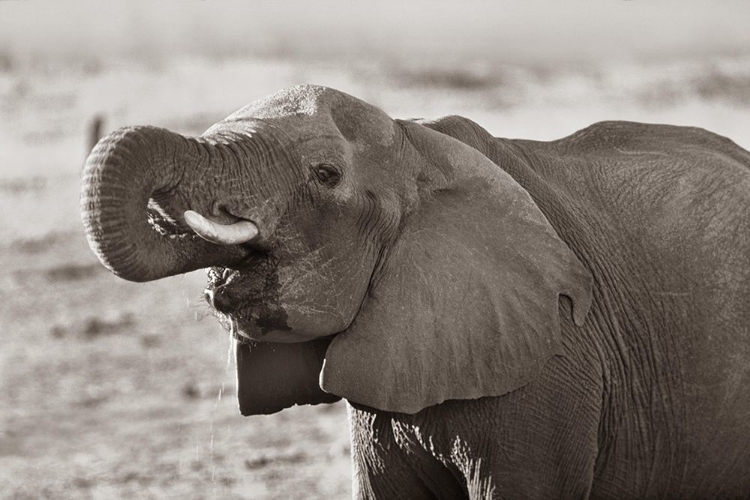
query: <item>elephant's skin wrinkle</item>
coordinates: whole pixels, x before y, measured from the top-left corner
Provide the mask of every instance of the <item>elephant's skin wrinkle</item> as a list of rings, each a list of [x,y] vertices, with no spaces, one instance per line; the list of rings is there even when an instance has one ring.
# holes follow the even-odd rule
[[[594,301],[588,326],[605,375],[604,402],[594,489],[594,496],[686,496],[713,497],[723,490],[741,496],[750,490],[748,483],[720,480],[749,465],[750,459],[736,443],[746,442],[750,432],[746,418],[750,405],[746,393],[737,393],[737,380],[747,380],[748,344],[741,342],[748,319],[747,298],[738,293],[718,294],[728,273],[734,287],[749,283],[747,253],[720,251],[747,246],[747,230],[735,228],[748,214],[747,194],[739,194],[731,185],[747,185],[748,154],[704,131],[690,131],[702,146],[688,149],[688,158],[677,162],[658,153],[658,149],[685,140],[676,128],[665,127],[665,137],[633,134],[634,129],[654,133],[649,126],[606,123],[572,137],[576,143],[586,137],[598,147],[590,151],[598,160],[582,162],[588,168],[571,168],[560,152],[572,148],[563,141],[557,144],[490,142],[490,154],[530,192],[560,234],[591,270],[595,278]],[[601,162],[608,155],[607,146],[644,155],[654,149],[652,157],[628,169]],[[623,187],[627,175],[656,178],[680,188],[655,191],[630,181],[630,196],[624,196]],[[722,222],[734,228],[719,235],[710,228]],[[554,202],[561,196],[571,200],[587,200],[588,204]],[[710,475],[700,473],[703,467],[721,461]],[[730,154],[744,158],[745,163],[720,159]],[[726,150],[720,155],[707,152],[708,147]],[[735,197],[731,209],[725,205],[727,195]],[[533,148],[531,153],[519,156],[516,150]],[[667,208],[676,203],[683,207],[676,213]],[[634,212],[635,205],[645,206],[648,211]],[[724,429],[707,435],[705,428]],[[724,183],[723,190],[715,190],[716,182]],[[670,226],[680,226],[680,231],[663,229]],[[695,170],[682,172],[687,163]],[[609,179],[612,185],[603,184],[601,179]],[[710,160],[722,164],[721,171]],[[717,170],[725,173],[716,179]],[[644,198],[639,204],[636,194]]]
[[[81,207],[90,244],[105,265],[127,279],[146,281],[210,265],[208,300],[239,332],[269,341],[243,343],[237,347],[238,395],[242,415],[274,413],[295,404],[329,403],[341,397],[348,399],[356,498],[745,498],[750,496],[750,245],[750,154],[727,139],[700,129],[606,121],[552,142],[494,138],[478,124],[457,115],[430,121],[393,120],[377,108],[336,90],[300,85],[249,105],[194,139],[151,127],[124,128],[103,139],[87,161]],[[259,230],[258,238],[240,245],[218,245],[189,234],[181,213],[190,208],[225,224],[251,220]],[[336,170],[336,183],[314,173],[323,164]],[[157,212],[158,231],[148,220]]]

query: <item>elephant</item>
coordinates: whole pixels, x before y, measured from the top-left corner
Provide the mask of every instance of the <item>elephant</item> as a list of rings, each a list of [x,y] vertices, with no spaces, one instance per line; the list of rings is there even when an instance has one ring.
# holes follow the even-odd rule
[[[346,400],[351,437],[355,498],[419,499],[436,498],[733,498],[750,496],[750,155],[729,139],[698,128],[614,121],[597,123],[559,140],[543,141],[497,138],[464,116],[400,120],[353,96],[323,86],[299,85],[253,102],[194,138],[149,126],[122,128],[101,139],[86,161],[80,204],[89,245],[104,265],[123,279],[144,282],[207,267],[206,300],[237,342],[238,400],[242,415],[270,414],[292,406]]]

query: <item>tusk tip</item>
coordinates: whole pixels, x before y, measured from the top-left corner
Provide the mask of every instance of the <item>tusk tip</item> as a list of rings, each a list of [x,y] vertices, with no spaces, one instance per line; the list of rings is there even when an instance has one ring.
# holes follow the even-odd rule
[[[205,218],[198,213],[192,210],[188,210],[184,212],[184,217],[186,222],[194,231],[198,231],[202,229],[204,225]]]

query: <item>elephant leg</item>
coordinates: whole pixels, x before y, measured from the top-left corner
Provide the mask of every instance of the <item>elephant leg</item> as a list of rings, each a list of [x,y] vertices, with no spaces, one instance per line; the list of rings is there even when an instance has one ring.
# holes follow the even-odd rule
[[[394,432],[394,421],[391,414],[375,410],[348,405],[350,427],[352,432],[353,490],[353,498],[363,500],[386,499],[420,500],[455,499],[468,498],[459,477],[454,476],[450,470],[418,447],[413,447],[400,435]]]
[[[481,469],[475,472],[474,483],[485,489],[494,488],[494,496],[481,496],[481,489],[475,498],[532,499],[565,498],[589,498],[594,480],[594,470],[599,451],[598,439],[601,416],[601,388],[592,376],[593,370],[586,360],[569,356],[558,356],[549,361],[537,380],[518,391],[496,399],[488,408],[491,412],[491,451],[476,453],[488,436],[473,436],[470,449],[475,455],[486,456]]]
[[[591,491],[598,452],[598,438],[601,415],[601,387],[589,361],[571,356],[557,356],[549,361],[538,378],[523,388],[503,396],[460,401],[449,401],[429,409],[417,416],[404,417],[412,436],[421,442],[425,451],[448,466],[453,476],[458,477],[465,496],[473,500],[504,499],[589,498]]]
[[[579,346],[580,340],[565,342],[563,354],[551,358],[534,381],[515,391],[498,397],[486,397],[470,400],[450,400],[423,410],[417,414],[389,413],[350,403],[348,407],[354,465],[356,498],[461,498],[473,500],[508,499],[588,498],[591,494],[597,458],[602,407],[602,367],[596,355]]]
[[[364,500],[386,499],[405,500],[453,500],[468,499],[466,493],[448,471],[444,470],[438,473],[426,471],[431,476],[426,482],[422,474],[407,467],[401,467],[390,464],[383,470],[377,471],[371,468],[363,471],[355,464],[355,471],[353,483],[353,498]],[[436,487],[434,477],[445,477],[445,488]]]

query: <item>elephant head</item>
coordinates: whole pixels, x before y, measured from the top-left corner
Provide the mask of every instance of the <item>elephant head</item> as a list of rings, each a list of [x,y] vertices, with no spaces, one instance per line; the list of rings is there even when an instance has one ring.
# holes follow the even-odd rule
[[[558,299],[562,293],[572,299],[574,321],[582,323],[591,301],[591,276],[555,232],[527,192],[506,173],[473,147],[416,122],[393,120],[381,110],[341,92],[317,86],[297,86],[240,109],[197,138],[188,138],[162,129],[147,127],[121,129],[104,138],[87,159],[82,190],[82,213],[90,245],[105,266],[123,278],[142,282],[210,266],[206,298],[241,340],[237,355],[240,408],[244,414],[273,412],[295,404],[333,401],[339,397],[384,410],[411,412],[442,401],[504,394],[527,383],[560,347]]]

